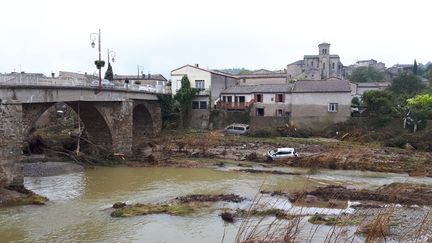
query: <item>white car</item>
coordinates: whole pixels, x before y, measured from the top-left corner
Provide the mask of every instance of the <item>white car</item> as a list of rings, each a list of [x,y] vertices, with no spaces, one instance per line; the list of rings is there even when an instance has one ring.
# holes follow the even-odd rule
[[[101,82],[101,86],[104,87],[113,87],[116,85],[110,81],[106,79],[102,79]],[[91,82],[91,86],[95,87],[99,86],[99,80],[94,80]]]
[[[276,148],[278,149],[268,151],[265,155],[264,153],[265,158],[269,161],[271,161],[279,159],[294,157],[298,157],[298,154],[294,148]]]
[[[154,86],[148,85],[142,85],[140,86],[139,86],[138,90],[140,91],[155,92],[156,92],[156,88]]]
[[[245,124],[238,124],[234,123],[228,126],[224,129],[225,133],[230,134],[232,134],[245,135],[249,133],[249,125]]]

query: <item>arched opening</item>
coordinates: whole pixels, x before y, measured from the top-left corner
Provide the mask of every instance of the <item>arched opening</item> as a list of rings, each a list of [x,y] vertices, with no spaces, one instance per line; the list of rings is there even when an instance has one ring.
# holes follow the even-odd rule
[[[155,131],[154,130],[152,117],[145,105],[141,104],[135,106],[133,110],[133,144],[132,149],[134,154],[138,154],[142,153],[147,146],[147,138],[154,136]]]
[[[37,104],[30,104],[23,107],[23,114],[26,121],[26,125],[24,131],[26,138],[24,142],[23,152],[27,155],[38,154],[45,154],[46,157],[51,158],[70,156],[74,153],[94,154],[99,149],[110,152],[112,144],[111,132],[103,117],[95,107],[89,102],[69,102],[67,103],[61,103],[49,104],[45,103]]]

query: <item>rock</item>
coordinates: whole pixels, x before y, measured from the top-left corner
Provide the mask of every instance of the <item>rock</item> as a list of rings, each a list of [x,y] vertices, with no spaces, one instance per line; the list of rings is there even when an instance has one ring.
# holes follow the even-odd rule
[[[306,195],[304,201],[307,203],[313,203],[318,201],[318,198],[316,196],[310,195]]]
[[[243,161],[246,160],[246,156],[242,156],[239,160],[239,161]]]
[[[404,145],[404,149],[409,150],[415,150],[415,148],[409,143],[407,143]]]
[[[125,207],[126,205],[126,203],[122,202],[118,202],[114,203],[112,207],[116,209]]]
[[[233,223],[234,221],[234,214],[230,212],[224,212],[220,214],[221,218],[226,222]]]

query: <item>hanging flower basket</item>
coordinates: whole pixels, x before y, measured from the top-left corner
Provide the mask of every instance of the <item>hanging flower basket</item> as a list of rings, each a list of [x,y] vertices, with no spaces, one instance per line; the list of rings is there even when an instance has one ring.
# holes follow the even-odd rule
[[[101,60],[97,60],[96,59],[95,64],[97,68],[98,69],[102,69],[100,68],[104,67],[105,63],[105,61]]]

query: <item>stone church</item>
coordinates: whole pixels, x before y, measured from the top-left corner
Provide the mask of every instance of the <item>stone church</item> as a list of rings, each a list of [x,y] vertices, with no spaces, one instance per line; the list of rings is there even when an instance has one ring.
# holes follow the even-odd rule
[[[346,67],[341,63],[339,55],[335,54],[330,54],[330,44],[326,43],[322,43],[318,45],[319,50],[318,55],[305,55],[303,59],[287,65],[287,80],[325,80],[331,78],[345,79],[346,71]]]

